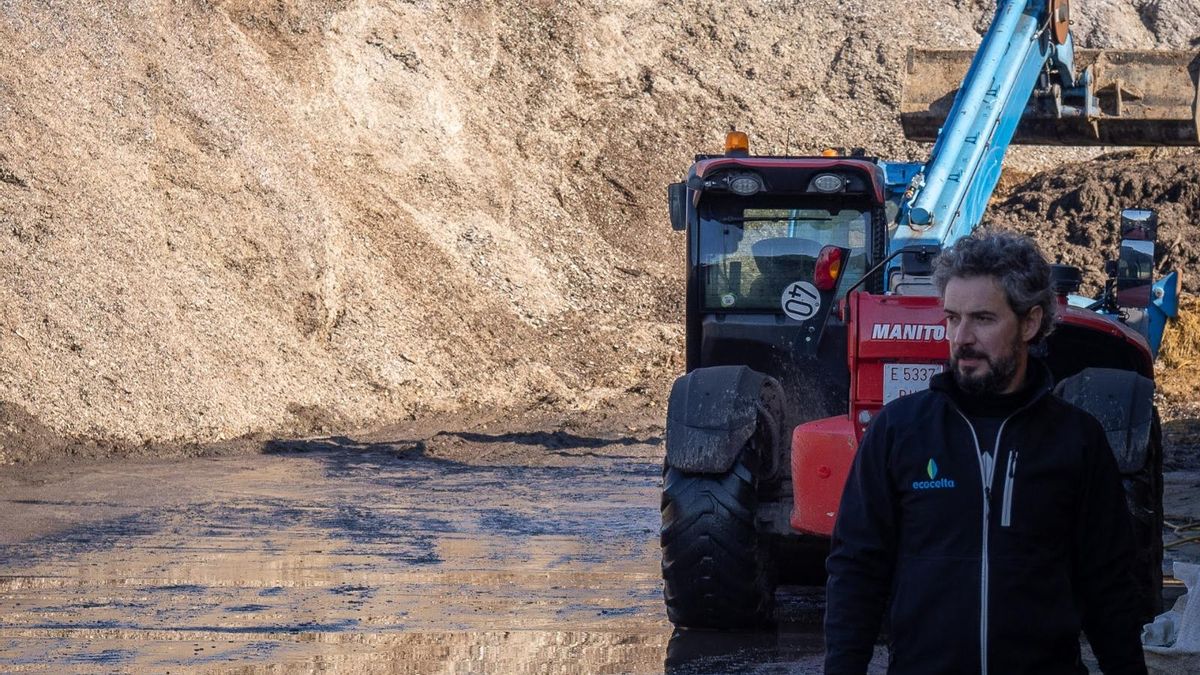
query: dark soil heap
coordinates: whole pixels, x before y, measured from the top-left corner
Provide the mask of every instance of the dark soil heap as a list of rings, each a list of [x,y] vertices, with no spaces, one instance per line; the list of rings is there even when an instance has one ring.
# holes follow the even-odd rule
[[[1026,232],[1035,238],[1046,252],[1060,262],[1078,266],[1084,271],[1086,292],[1095,293],[1103,287],[1103,260],[1113,257],[1119,244],[1119,213],[1124,208],[1150,207],[1156,210],[1160,219],[1157,262],[1160,271],[1181,270],[1185,291],[1192,293],[1200,292],[1200,205],[1200,155],[1193,153],[1159,153],[1173,156],[1158,158],[1146,151],[1133,151],[1105,155],[1091,162],[1074,164],[1036,175],[1016,185],[1008,196],[999,198],[990,206],[988,225]]]

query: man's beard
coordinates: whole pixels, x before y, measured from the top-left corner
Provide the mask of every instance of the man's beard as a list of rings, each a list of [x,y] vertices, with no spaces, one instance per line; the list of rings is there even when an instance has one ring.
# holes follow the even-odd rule
[[[963,347],[951,356],[951,370],[956,383],[961,390],[969,395],[996,394],[1004,392],[1011,384],[1017,372],[1017,351],[1020,347],[1018,342],[1007,354],[995,357],[991,357],[970,347]],[[981,365],[976,367],[970,376],[961,371],[959,361],[964,358],[978,359],[986,363],[986,369]]]

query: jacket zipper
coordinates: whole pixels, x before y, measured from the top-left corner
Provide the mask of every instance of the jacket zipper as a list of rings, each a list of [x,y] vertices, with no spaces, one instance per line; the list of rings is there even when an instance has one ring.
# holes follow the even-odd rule
[[[1012,507],[1012,497],[1015,480],[1015,475],[1018,456],[1018,452],[1014,449],[1008,456],[1008,464],[1004,489],[1004,497],[1001,522],[1001,527],[1010,527],[1011,523]]]
[[[973,425],[965,414],[955,406],[952,406],[968,425],[977,451],[983,489],[981,579],[980,642],[981,675],[988,675],[988,606],[989,584],[989,554],[988,549],[991,494],[991,486],[993,481],[995,464],[999,454],[1000,443],[1005,426],[1018,413],[1023,409],[1014,412],[1004,419],[999,428],[991,461],[985,463],[978,436]]]

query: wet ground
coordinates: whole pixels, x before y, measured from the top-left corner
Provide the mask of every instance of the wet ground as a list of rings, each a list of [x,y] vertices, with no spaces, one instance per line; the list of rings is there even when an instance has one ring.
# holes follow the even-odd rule
[[[781,597],[781,627],[774,632],[732,636],[673,634],[662,607],[658,543],[661,446],[657,437],[595,438],[559,433],[524,435],[450,434],[429,443],[354,443],[340,439],[277,446],[271,454],[205,459],[78,464],[42,471],[36,479],[0,478],[0,670],[66,672],[201,670],[435,673],[440,672],[820,672],[820,592],[786,589]]]
[[[442,433],[422,441],[325,439],[276,445],[267,454],[201,459],[69,464],[0,476],[0,672],[215,671],[260,672],[527,673],[819,673],[821,664],[821,591],[792,587],[781,590],[777,631],[734,635],[673,633],[662,605],[658,542],[661,439],[651,432],[601,436],[571,433]],[[1189,511],[1200,473],[1178,473],[1168,485],[1168,510]],[[1193,555],[1200,543],[1189,543],[1170,550],[1175,557]],[[872,672],[883,672],[884,655],[879,650]]]

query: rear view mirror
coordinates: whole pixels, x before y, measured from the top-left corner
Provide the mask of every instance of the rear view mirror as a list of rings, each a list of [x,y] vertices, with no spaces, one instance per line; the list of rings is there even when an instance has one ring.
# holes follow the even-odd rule
[[[1121,239],[1133,239],[1153,242],[1156,238],[1157,230],[1157,215],[1153,210],[1143,209],[1124,209],[1121,213]]]
[[[1125,239],[1121,241],[1120,255],[1118,260],[1116,280],[1117,300],[1119,306],[1128,307],[1145,308],[1150,304],[1154,267],[1154,242],[1134,239]]]
[[[686,215],[686,209],[687,187],[683,182],[668,184],[667,191],[671,226],[674,231],[682,231],[686,229],[687,222]]]
[[[1117,298],[1117,305],[1124,307],[1145,308],[1150,304],[1155,262],[1155,243],[1157,232],[1157,216],[1154,211],[1146,209],[1126,209],[1121,212],[1121,241],[1115,277]]]

